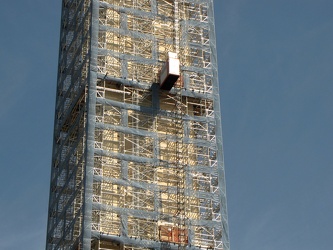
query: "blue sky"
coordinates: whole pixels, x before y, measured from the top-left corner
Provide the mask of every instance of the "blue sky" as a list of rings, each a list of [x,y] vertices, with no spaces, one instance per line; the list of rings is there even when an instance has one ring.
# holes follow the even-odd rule
[[[333,2],[329,0],[215,0],[216,27],[218,48],[224,144],[231,246],[231,250],[332,250],[333,216],[333,156],[332,152],[333,106],[333,14]],[[52,140],[61,1],[30,0],[2,1],[0,11],[0,170],[0,250],[32,250],[44,248],[46,227]]]

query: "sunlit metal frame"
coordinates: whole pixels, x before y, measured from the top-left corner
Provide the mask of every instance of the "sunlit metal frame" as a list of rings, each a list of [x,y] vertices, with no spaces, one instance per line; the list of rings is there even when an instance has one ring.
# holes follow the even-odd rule
[[[102,244],[115,244],[109,249],[211,249],[230,250],[229,242],[220,106],[213,0],[62,0],[60,47],[52,165],[46,250],[65,249],[108,249]],[[167,52],[177,52],[181,65],[181,77],[170,91],[159,90],[159,72],[165,62]],[[161,227],[178,233],[176,239],[161,236]]]

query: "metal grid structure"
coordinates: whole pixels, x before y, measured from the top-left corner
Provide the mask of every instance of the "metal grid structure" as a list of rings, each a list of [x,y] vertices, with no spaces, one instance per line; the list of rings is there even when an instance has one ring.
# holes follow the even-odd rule
[[[211,0],[62,0],[61,30],[54,138],[46,250],[67,249],[101,250],[112,249],[212,249],[229,250],[229,246],[219,96],[213,4]],[[159,74],[169,52],[174,52],[179,56],[181,76],[170,91],[161,90],[159,86]]]

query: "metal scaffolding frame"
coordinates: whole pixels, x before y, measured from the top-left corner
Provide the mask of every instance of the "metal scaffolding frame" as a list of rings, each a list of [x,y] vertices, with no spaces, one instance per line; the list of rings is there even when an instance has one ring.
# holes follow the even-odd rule
[[[97,250],[116,249],[211,249],[230,250],[229,244],[219,94],[213,0],[63,0],[61,22],[59,65],[54,132],[54,139],[46,246],[46,250],[71,249]],[[174,52],[179,56],[181,76],[170,91],[161,90],[159,86],[159,75],[169,52]]]

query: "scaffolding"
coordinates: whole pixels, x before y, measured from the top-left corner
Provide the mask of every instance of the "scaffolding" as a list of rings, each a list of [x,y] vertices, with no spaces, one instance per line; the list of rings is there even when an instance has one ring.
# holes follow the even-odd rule
[[[51,180],[46,249],[100,250],[115,249],[133,250],[138,249],[207,249],[230,250],[229,244],[222,143],[213,4],[213,0],[62,0],[60,47]],[[160,74],[170,51],[178,56],[180,64],[180,76],[171,90],[160,90]]]

